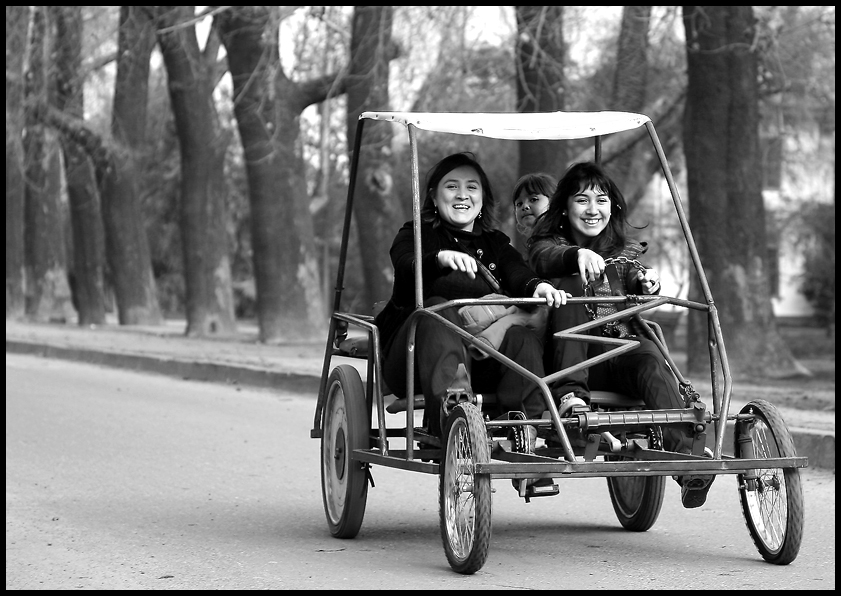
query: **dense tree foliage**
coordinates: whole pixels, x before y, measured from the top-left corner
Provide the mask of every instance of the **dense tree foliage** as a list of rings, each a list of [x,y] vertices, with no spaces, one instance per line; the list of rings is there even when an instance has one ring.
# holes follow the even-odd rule
[[[338,251],[354,118],[363,109],[510,111],[555,109],[639,111],[651,115],[676,175],[686,172],[682,150],[699,151],[694,134],[681,129],[689,82],[680,7],[329,7],[203,7],[122,7],[7,7],[7,316],[24,316],[24,288],[45,317],[67,317],[59,300],[46,309],[33,293],[40,287],[53,297],[67,291],[35,281],[71,279],[79,323],[100,321],[103,309],[116,308],[120,323],[157,323],[164,314],[188,318],[188,332],[202,333],[230,329],[232,296],[236,316],[256,317],[264,341],[321,337]],[[756,7],[751,40],[732,35],[732,56],[746,43],[756,64],[759,147],[772,135],[794,138],[792,131],[813,128],[821,139],[834,138],[834,7]],[[397,222],[408,218],[409,183],[405,140],[377,137],[366,160],[376,164],[358,186],[357,220],[372,223],[381,234],[352,234],[349,258],[363,274],[345,278],[346,296],[358,311],[368,313],[389,283],[383,258]],[[444,137],[424,140],[420,176],[446,152],[472,149],[491,175],[505,228],[514,236],[508,191],[520,174],[540,168],[562,172],[567,162],[592,157],[592,146],[572,142],[565,156],[539,147]],[[603,144],[602,159],[619,178],[632,209],[658,170],[634,137]],[[794,204],[809,198],[810,181],[796,178],[809,170],[810,150],[788,153],[786,177],[797,182],[781,193]],[[705,182],[737,166],[732,159],[712,166],[695,157],[686,161]],[[39,76],[33,36],[35,18],[44,18],[44,40],[59,50],[47,53]],[[725,79],[723,69],[712,83],[724,96],[745,95],[744,80]],[[56,231],[43,235],[50,245],[38,254],[36,218],[51,212]],[[695,216],[711,207],[696,190],[687,196]],[[774,244],[757,229],[753,251],[761,263],[767,257],[760,244]],[[716,286],[718,308],[739,310],[737,302]],[[51,273],[44,256],[55,247],[59,274]],[[33,92],[37,80],[62,83],[52,91]],[[768,291],[753,306],[770,313]],[[718,270],[717,244],[704,247]],[[763,220],[756,210],[730,216]],[[757,188],[743,189],[756,204]],[[349,85],[347,75],[359,76],[356,87]],[[721,13],[708,6],[712,21]],[[31,159],[23,157],[26,137]],[[75,38],[82,21],[81,45]]]

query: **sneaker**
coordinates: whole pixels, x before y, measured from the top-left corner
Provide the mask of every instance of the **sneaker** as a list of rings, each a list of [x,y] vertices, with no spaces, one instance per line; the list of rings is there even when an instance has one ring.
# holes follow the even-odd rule
[[[575,406],[582,406],[586,407],[587,403],[582,399],[576,396],[573,392],[569,392],[560,398],[558,407],[559,417],[565,417],[569,416]]]
[[[715,475],[688,475],[675,478],[681,486],[681,499],[682,503],[685,508],[696,508],[701,506],[705,503],[708,492],[715,478]],[[708,447],[704,447],[704,457],[712,459],[713,455],[712,451]]]
[[[525,428],[525,432],[527,436],[528,445],[528,449],[527,453],[534,454],[536,447],[537,433],[537,429],[535,426],[527,425]]]
[[[695,475],[682,477],[679,481],[681,484],[681,499],[682,503],[685,508],[696,508],[701,506],[705,503],[707,495],[715,477],[714,475]]]

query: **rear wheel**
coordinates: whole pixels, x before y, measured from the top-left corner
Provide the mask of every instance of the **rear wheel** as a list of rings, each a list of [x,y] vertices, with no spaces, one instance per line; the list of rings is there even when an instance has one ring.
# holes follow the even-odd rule
[[[332,371],[328,380],[323,422],[323,432],[321,444],[321,474],[323,502],[329,528],[332,535],[338,538],[352,538],[357,535],[362,523],[367,501],[368,480],[365,465],[350,458],[354,449],[368,449],[370,424],[367,413],[365,390],[358,371],[351,365],[339,365]]]
[[[475,470],[476,463],[486,463],[490,461],[490,452],[486,428],[479,410],[475,405],[467,403],[456,406],[448,417],[445,433],[445,444],[440,464],[439,501],[440,527],[444,549],[450,566],[458,573],[472,574],[481,569],[487,559],[491,532],[491,483],[490,474],[476,475]]]
[[[746,474],[737,475],[742,512],[752,539],[762,557],[768,562],[780,565],[789,564],[797,557],[802,539],[804,520],[804,497],[798,468],[755,469],[756,479]],[[744,406],[740,413],[754,415],[753,422],[737,422],[734,453],[736,458],[742,457],[759,459],[797,456],[791,435],[776,407],[766,400],[755,400]]]
[[[646,531],[652,527],[658,518],[664,501],[666,476],[608,476],[607,482],[612,505],[618,519],[622,526],[627,530],[641,532]]]

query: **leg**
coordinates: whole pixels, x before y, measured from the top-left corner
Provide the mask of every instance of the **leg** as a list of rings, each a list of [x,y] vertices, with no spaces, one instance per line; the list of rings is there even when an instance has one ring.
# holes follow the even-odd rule
[[[556,372],[580,363],[587,359],[591,345],[585,342],[570,340],[559,340],[552,337],[555,332],[567,329],[588,322],[589,318],[583,304],[571,304],[551,309],[549,323],[550,335],[548,341],[550,342],[545,361],[549,371]],[[553,395],[557,398],[571,392],[589,403],[589,389],[588,385],[589,369],[585,369],[574,373],[556,382],[552,389]],[[556,287],[569,293],[576,297],[581,297],[584,291],[578,275],[561,278]]]
[[[539,387],[534,383],[516,371],[491,359],[490,361],[499,370],[498,375],[499,380],[496,389],[500,406],[504,411],[521,410],[530,418],[539,418],[546,409],[545,401]],[[512,326],[507,332],[499,349],[501,353],[539,377],[544,377],[543,358],[543,347],[537,335],[531,330],[521,326]],[[483,359],[482,363],[489,361]]]
[[[424,424],[432,434],[441,435],[439,411],[447,389],[455,377],[459,363],[467,363],[465,347],[461,339],[442,325],[428,317],[422,317],[418,322],[415,338],[415,390],[420,389],[424,396],[426,404],[424,411]],[[388,354],[384,357],[383,374],[385,382],[398,397],[405,397],[407,377],[406,346],[409,324],[404,324],[395,337]],[[458,323],[458,316],[454,309],[448,309],[439,313],[446,319]],[[425,306],[443,303],[445,299],[432,297],[426,301]]]
[[[593,368],[591,387],[595,389],[611,390],[642,398],[649,409],[662,409],[685,408],[684,401],[678,390],[676,379],[669,369],[663,357],[654,343],[646,338],[637,337],[641,345],[633,351],[620,355]],[[664,429],[664,446],[667,450],[691,453],[691,439],[686,431],[673,427]]]

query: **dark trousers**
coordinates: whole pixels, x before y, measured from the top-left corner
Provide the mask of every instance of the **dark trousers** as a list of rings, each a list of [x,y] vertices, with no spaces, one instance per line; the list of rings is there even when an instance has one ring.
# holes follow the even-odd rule
[[[496,393],[499,413],[515,410],[522,411],[530,418],[539,418],[546,407],[543,396],[538,386],[517,372],[492,358],[477,360],[470,357],[461,338],[430,317],[421,316],[417,326],[415,338],[415,393],[423,393],[425,399],[424,422],[430,433],[441,435],[439,414],[442,402],[456,375],[459,364],[463,362],[470,373],[472,390],[476,393]],[[512,326],[507,332],[499,348],[499,352],[540,377],[544,376],[542,343],[534,332],[522,326]],[[383,379],[397,397],[405,398],[407,379],[406,344],[410,323],[405,323],[397,333],[383,359]],[[445,318],[457,324],[461,323],[455,308],[439,312]],[[426,307],[446,301],[434,296],[426,301]]]
[[[573,374],[556,382],[552,389],[553,395],[558,398],[571,391],[588,402],[590,390],[613,391],[642,399],[649,409],[662,409],[685,408],[685,403],[678,390],[677,381],[655,343],[645,337],[637,336],[640,345],[635,349]],[[607,346],[572,340],[549,339],[553,342],[553,348],[547,351],[547,369],[557,371],[571,366],[608,350]],[[552,310],[549,323],[551,334],[589,321],[585,305],[571,304]],[[691,452],[691,443],[688,434],[680,428],[664,428],[664,447],[669,451]],[[579,275],[561,278],[558,287],[578,297],[584,295]],[[599,336],[600,330],[596,328],[585,333]]]

